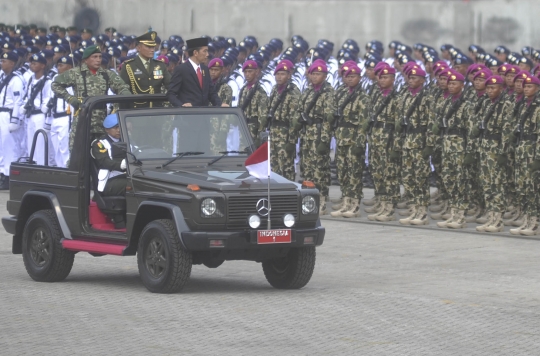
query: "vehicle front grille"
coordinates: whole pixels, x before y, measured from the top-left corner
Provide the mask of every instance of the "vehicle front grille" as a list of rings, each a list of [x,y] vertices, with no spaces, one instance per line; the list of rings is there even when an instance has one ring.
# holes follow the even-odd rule
[[[256,204],[261,199],[267,197],[264,195],[257,196],[251,195],[241,195],[237,196],[228,196],[227,223],[227,229],[238,229],[249,228],[248,221],[248,217],[252,215],[258,215],[261,219],[261,228],[266,228],[267,221],[267,217],[261,216],[257,214]],[[286,214],[292,214],[297,220],[299,209],[299,199],[297,195],[271,195],[270,204],[271,202],[271,228],[284,228],[283,217]]]

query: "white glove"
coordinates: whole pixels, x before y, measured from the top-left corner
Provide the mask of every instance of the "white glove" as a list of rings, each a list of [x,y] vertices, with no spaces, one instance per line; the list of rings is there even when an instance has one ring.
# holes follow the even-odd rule
[[[121,168],[122,170],[126,170],[126,159],[123,159],[122,163],[121,161]]]
[[[9,132],[12,133],[15,131],[19,128],[19,124],[17,123],[10,123],[9,126]]]

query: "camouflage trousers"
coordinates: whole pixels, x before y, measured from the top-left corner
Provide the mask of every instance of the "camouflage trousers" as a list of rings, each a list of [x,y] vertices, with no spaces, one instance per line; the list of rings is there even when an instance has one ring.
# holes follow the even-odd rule
[[[370,145],[370,166],[376,193],[382,201],[389,201],[395,204],[400,200],[400,190],[398,174],[399,174],[399,162],[391,159],[388,154],[387,145]]]
[[[515,157],[515,153],[512,149],[512,151],[508,153],[508,162],[506,167],[507,173],[507,183],[506,187],[507,202],[509,205],[513,205],[517,204],[516,197],[515,169],[515,164],[516,160]]]
[[[272,171],[282,176],[291,181],[295,181],[295,172],[294,165],[295,153],[290,154],[286,152],[285,147],[287,143],[283,141],[277,141],[273,136],[271,140],[271,163]]]
[[[466,197],[467,197],[466,202],[469,209],[471,204],[481,205],[479,206],[485,207],[484,197],[482,188],[483,184],[480,178],[480,173],[481,169],[480,165],[482,161],[481,160],[478,153],[476,155],[476,159],[477,165],[464,166],[465,184],[465,191],[467,192]]]
[[[410,193],[412,197],[412,201],[415,205],[428,206],[430,198],[429,189],[429,181],[428,181],[431,168],[428,159],[425,159],[422,154],[422,149],[403,149],[402,160],[402,180],[405,190]]]
[[[436,184],[442,199],[446,201],[449,197],[443,182],[442,177],[442,148],[440,145],[436,145],[433,153],[431,157],[431,163],[434,168],[434,172],[432,172],[435,176]]]
[[[442,179],[449,196],[449,203],[450,207],[460,210],[466,210],[468,206],[465,200],[466,186],[466,173],[464,167],[464,152],[443,151],[442,172]]]
[[[489,151],[485,150],[479,151],[480,172],[479,176],[482,183],[482,189],[485,206],[488,211],[492,211],[500,213],[504,213],[506,209],[505,188],[507,180],[507,172],[506,167],[500,165],[496,159],[496,155]]]
[[[525,211],[528,216],[538,216],[539,211],[538,208],[538,193],[537,189],[539,185],[534,182],[538,179],[538,173],[534,174],[531,171],[529,166],[533,160],[532,155],[520,156],[516,151],[515,174],[516,200],[523,211]]]
[[[330,158],[329,154],[323,155],[319,155],[317,152],[317,146],[320,141],[302,139],[301,149],[301,173],[303,178],[314,183],[319,190],[322,196],[328,197],[329,193],[329,187],[331,182],[330,169]],[[328,152],[330,143],[328,141]]]
[[[105,133],[103,126],[103,122],[106,115],[106,111],[102,110],[94,110],[91,119],[91,124],[90,131],[93,137],[96,138],[103,136]],[[71,153],[75,137],[76,130],[79,118],[79,115],[73,117],[70,134],[69,135],[69,150]]]
[[[362,180],[365,163],[365,151],[361,156],[357,156],[352,153],[352,145],[336,146],[336,161],[338,178],[340,183],[340,188],[343,196],[361,200],[363,197],[363,184]]]

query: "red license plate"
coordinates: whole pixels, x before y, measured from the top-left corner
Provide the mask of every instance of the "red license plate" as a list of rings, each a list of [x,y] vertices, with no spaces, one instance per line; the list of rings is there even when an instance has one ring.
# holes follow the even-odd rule
[[[292,234],[290,229],[283,229],[281,230],[261,230],[257,231],[257,240],[258,244],[265,244],[286,243],[291,243],[291,238]]]

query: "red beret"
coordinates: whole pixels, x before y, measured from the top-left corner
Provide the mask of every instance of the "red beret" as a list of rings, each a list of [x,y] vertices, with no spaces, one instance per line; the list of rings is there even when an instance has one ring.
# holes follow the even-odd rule
[[[491,71],[490,70],[482,69],[475,73],[473,80],[477,78],[487,79],[493,75]]]
[[[217,67],[223,67],[223,61],[219,58],[213,58],[209,63],[208,68]]]
[[[379,77],[383,75],[391,74],[395,75],[396,74],[396,70],[392,67],[388,66],[390,67],[382,68],[379,72]]]
[[[533,76],[529,76],[524,80],[524,84],[534,84],[540,86],[540,79],[537,77]]]
[[[316,72],[318,72],[327,73],[328,71],[326,63],[322,61],[317,60],[309,67],[308,74],[310,74]]]
[[[409,71],[408,75],[411,76],[413,76],[426,77],[426,73],[422,68],[418,67],[419,68],[414,67]]]
[[[340,69],[340,72],[343,76],[343,73],[347,71],[351,66],[357,66],[357,63],[355,61],[349,60],[344,63]]]
[[[382,69],[390,67],[391,66],[387,63],[383,61],[382,61],[378,63],[377,64],[374,68],[375,75],[376,74],[382,70]]]
[[[532,75],[529,72],[525,71],[521,71],[514,77],[513,81],[516,82],[516,80],[525,80],[528,76]]]
[[[252,60],[248,60],[246,61],[245,61],[242,67],[242,70],[245,71],[247,69],[257,69],[258,67],[258,65],[256,61]]]
[[[448,68],[447,66],[440,66],[438,67],[434,70],[434,74],[437,76],[438,76],[443,72],[449,69]]]
[[[293,68],[289,63],[286,63],[290,61],[281,61],[277,66],[274,71],[274,76],[277,72],[282,71],[287,71],[285,72],[291,73],[291,72]]]
[[[493,85],[502,85],[506,82],[504,80],[501,76],[495,75],[490,77],[489,77],[486,82],[486,86]]]
[[[361,72],[360,68],[356,65],[352,65],[345,71],[344,75],[345,77],[350,74],[361,74]]]
[[[456,71],[452,71],[450,75],[448,76],[447,81],[447,82],[454,81],[459,81],[463,82],[465,81],[465,77],[460,73]]]

